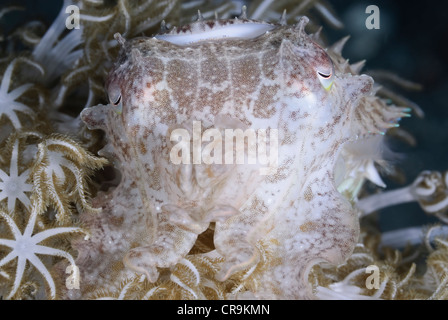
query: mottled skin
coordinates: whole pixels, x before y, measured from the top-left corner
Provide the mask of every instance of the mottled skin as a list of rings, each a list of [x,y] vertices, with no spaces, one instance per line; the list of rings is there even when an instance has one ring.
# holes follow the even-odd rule
[[[103,150],[103,154],[110,153],[122,175],[122,181],[110,195],[99,195],[94,204],[104,207],[101,217],[92,218],[88,223],[94,231],[90,243],[79,246],[80,254],[78,264],[92,280],[105,262],[102,253],[123,261],[127,268],[145,274],[152,281],[156,281],[159,275],[157,268],[167,268],[174,265],[191,250],[198,235],[206,230],[211,222],[216,222],[214,242],[217,254],[225,258],[217,278],[223,281],[236,271],[258,263],[260,254],[255,246],[258,240],[271,239],[277,263],[262,275],[259,290],[253,294],[260,298],[312,298],[306,275],[314,263],[324,260],[338,265],[350,255],[358,235],[358,217],[350,203],[337,192],[333,177],[334,166],[343,144],[364,134],[354,114],[361,98],[371,94],[373,82],[371,77],[337,73],[329,91],[323,87],[317,72],[327,75],[335,71],[325,50],[312,41],[303,29],[308,19],[304,18],[295,26],[277,26],[269,32],[253,39],[222,39],[205,41],[184,46],[153,38],[139,38],[125,41],[119,57],[107,81],[107,89],[111,103],[83,110],[82,119],[92,129],[103,129],[110,144]],[[260,175],[260,165],[172,164],[168,153],[176,142],[170,141],[170,132],[183,127],[191,133],[193,121],[201,121],[203,129],[211,127],[221,130],[230,128],[279,130],[278,167],[269,175]]]

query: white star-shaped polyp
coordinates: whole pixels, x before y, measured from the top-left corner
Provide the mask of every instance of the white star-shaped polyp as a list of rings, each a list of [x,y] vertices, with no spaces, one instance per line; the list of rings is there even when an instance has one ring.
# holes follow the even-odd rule
[[[4,212],[0,211],[0,216],[5,220],[13,235],[14,239],[0,239],[0,246],[5,246],[12,249],[0,262],[0,268],[13,260],[17,258],[17,267],[16,269],[14,283],[10,293],[6,298],[11,299],[17,291],[22,281],[27,260],[42,274],[50,289],[50,295],[53,300],[56,296],[56,287],[51,275],[47,268],[36,254],[41,254],[46,255],[57,256],[65,258],[70,262],[72,266],[75,266],[75,261],[71,254],[65,251],[41,245],[39,243],[51,237],[66,233],[79,232],[83,232],[82,228],[70,227],[64,227],[48,229],[34,235],[33,234],[37,216],[37,211],[33,210],[23,234],[19,229],[12,218]]]
[[[15,208],[16,200],[18,200],[24,204],[29,210],[30,206],[30,202],[29,198],[26,193],[32,191],[33,185],[26,182],[29,176],[29,169],[26,170],[19,175],[18,172],[18,140],[16,140],[13,147],[10,164],[9,175],[0,169],[0,202],[6,198],[7,198],[7,206],[9,213],[13,212]]]
[[[17,58],[10,63],[3,76],[0,87],[0,119],[4,115],[10,120],[15,129],[20,129],[22,126],[16,112],[21,112],[27,114],[32,117],[36,116],[35,115],[34,111],[29,107],[24,104],[17,101],[16,100],[32,87],[32,84],[25,84],[9,92],[8,93],[11,82],[11,79],[14,67],[18,60]]]

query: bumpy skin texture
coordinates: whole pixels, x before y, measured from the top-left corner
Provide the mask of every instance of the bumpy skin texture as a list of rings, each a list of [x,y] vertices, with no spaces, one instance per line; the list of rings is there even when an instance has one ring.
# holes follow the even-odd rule
[[[362,98],[372,95],[373,80],[369,76],[335,73],[333,85],[327,90],[322,86],[318,73],[327,75],[335,71],[325,50],[315,43],[303,30],[308,19],[304,18],[295,26],[273,25],[272,30],[252,39],[227,38],[203,41],[181,46],[157,38],[138,38],[125,41],[119,57],[108,79],[107,88],[111,103],[83,110],[82,119],[90,129],[101,129],[106,132],[109,143],[101,153],[114,159],[122,177],[120,184],[111,193],[98,196],[93,204],[104,208],[99,216],[90,216],[85,221],[93,231],[89,243],[78,244],[80,255],[77,262],[84,274],[84,280],[93,283],[97,275],[106,272],[103,266],[122,259],[128,269],[145,274],[150,281],[157,281],[160,268],[172,267],[191,251],[198,235],[206,230],[211,222],[216,222],[214,240],[215,254],[224,258],[217,279],[222,281],[237,271],[253,266],[261,260],[256,242],[268,239],[276,262],[260,276],[260,285],[254,296],[261,298],[313,298],[307,279],[309,270],[316,262],[324,260],[338,265],[350,255],[358,236],[358,217],[351,204],[337,192],[332,172],[339,153],[346,142],[364,137],[361,114],[357,108]],[[266,175],[260,174],[261,164],[174,164],[170,159],[170,151],[176,143],[169,140],[172,130],[183,128],[192,135],[193,121],[201,121],[202,128],[233,129],[278,129],[278,166]],[[189,27],[179,32],[189,33]]]

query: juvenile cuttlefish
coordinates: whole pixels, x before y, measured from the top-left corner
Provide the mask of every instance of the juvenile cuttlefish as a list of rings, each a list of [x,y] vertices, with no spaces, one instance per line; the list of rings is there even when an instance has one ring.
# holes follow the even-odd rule
[[[369,137],[375,119],[385,127],[399,118],[400,112],[385,111],[367,103],[375,94],[372,77],[344,71],[315,40],[304,31],[308,19],[303,16],[295,26],[243,19],[200,21],[153,36],[125,40],[118,34],[121,51],[106,84],[110,104],[84,109],[82,119],[90,129],[100,129],[106,132],[108,144],[100,153],[112,159],[121,174],[121,182],[115,189],[96,198],[94,204],[103,208],[103,212],[89,221],[92,234],[88,244],[79,245],[78,265],[91,281],[105,269],[101,266],[118,259],[122,260],[127,269],[143,274],[152,282],[157,281],[161,269],[172,267],[189,253],[199,236],[214,222],[214,255],[223,258],[216,280],[224,281],[237,272],[258,265],[261,255],[259,243],[269,244],[273,262],[261,275],[255,297],[290,299],[314,297],[307,280],[311,266],[321,261],[340,264],[349,256],[357,242],[359,227],[357,212],[351,203],[338,192],[334,180],[335,163],[345,144]]]

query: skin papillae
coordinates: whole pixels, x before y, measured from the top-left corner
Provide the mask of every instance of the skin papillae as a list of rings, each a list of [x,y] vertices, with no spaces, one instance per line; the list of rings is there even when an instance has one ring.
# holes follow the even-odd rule
[[[350,143],[367,139],[388,129],[404,114],[405,109],[386,105],[376,98],[371,77],[358,74],[337,58],[338,52],[327,52],[304,29],[309,19],[303,16],[296,25],[273,24],[245,19],[199,21],[158,36],[127,39],[117,35],[121,50],[105,85],[111,103],[85,109],[80,116],[88,127],[105,131],[108,143],[100,153],[114,162],[121,175],[120,185],[108,193],[99,194],[93,201],[93,207],[102,207],[102,214],[85,214],[82,221],[90,229],[91,237],[72,244],[80,252],[76,262],[82,272],[85,287],[105,287],[141,274],[155,289],[169,281],[179,284],[177,290],[190,290],[193,297],[207,297],[205,288],[212,288],[226,298],[226,282],[238,280],[247,282],[246,290],[258,298],[299,299],[315,297],[308,282],[308,274],[313,265],[323,260],[338,265],[348,258],[358,240],[359,230],[358,213],[350,202],[337,191],[334,176],[335,165],[342,150]],[[229,130],[245,132],[266,132],[271,152],[277,152],[276,164],[267,169],[264,163],[224,163],[225,151],[217,162],[194,161],[196,149],[183,145],[182,151],[190,163],[173,163],[172,150],[181,143],[171,135],[180,131],[191,138],[196,134],[197,123],[201,124],[201,134],[207,129],[214,129],[214,137]],[[199,142],[199,149],[217,152],[225,147],[210,138]],[[180,265],[189,270],[194,280],[182,282],[177,273]],[[208,268],[192,267],[192,261],[208,261]],[[206,250],[195,250],[207,236]],[[245,142],[243,150],[247,157],[249,143]],[[233,146],[232,152],[242,151]],[[278,136],[268,135],[276,130]]]

